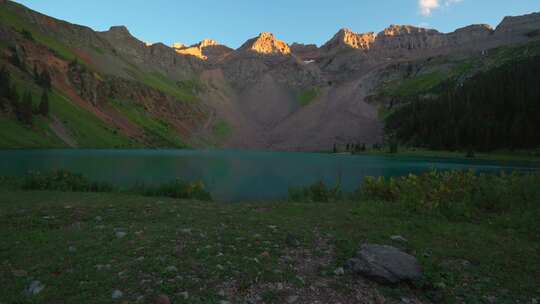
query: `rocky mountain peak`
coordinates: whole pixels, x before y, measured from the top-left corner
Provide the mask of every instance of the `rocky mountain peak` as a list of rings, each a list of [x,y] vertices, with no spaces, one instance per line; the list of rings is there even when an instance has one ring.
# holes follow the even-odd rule
[[[382,31],[379,35],[390,37],[394,36],[413,35],[436,35],[441,33],[436,30],[423,28],[409,25],[391,25]]]
[[[178,42],[174,42],[176,43],[173,43],[172,48],[175,49],[183,49],[187,47],[187,46],[182,43]]]
[[[239,51],[247,51],[256,53],[264,55],[287,55],[291,54],[291,50],[287,43],[276,38],[274,34],[267,32],[263,32],[257,37],[249,40],[240,47]]]
[[[195,56],[196,57],[203,60],[215,59],[219,57],[223,56],[232,51],[231,49],[223,45],[219,44],[216,40],[210,39],[204,39],[198,43],[189,46],[179,43],[173,44],[173,48],[178,54]]]
[[[361,49],[365,50],[370,49],[375,40],[377,35],[373,32],[363,33],[356,33],[351,30],[347,28],[343,28],[338,31],[331,40],[326,43],[323,47],[328,50],[337,48],[339,49],[346,48]]]
[[[496,33],[515,34],[524,33],[526,34],[530,32],[540,30],[540,13],[532,13],[527,15],[519,16],[506,16],[496,29]]]
[[[125,36],[131,36],[131,34],[126,26],[111,26],[109,30],[108,29],[108,33],[120,36],[120,35]]]
[[[203,39],[202,41],[198,43],[198,45],[200,48],[204,48],[206,47],[219,45],[219,44],[216,40],[210,39]]]

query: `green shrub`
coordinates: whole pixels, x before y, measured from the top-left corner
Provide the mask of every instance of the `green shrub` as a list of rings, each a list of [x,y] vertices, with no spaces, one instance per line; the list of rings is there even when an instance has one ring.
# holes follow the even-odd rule
[[[111,192],[113,188],[110,184],[91,181],[81,175],[62,170],[58,170],[47,174],[42,174],[38,172],[31,172],[23,178],[21,188],[24,190],[50,190],[72,192]]]
[[[209,192],[205,190],[205,186],[203,182],[187,182],[177,179],[177,180],[161,185],[153,187],[151,186],[147,186],[143,184],[137,185],[134,191],[143,195],[148,196],[159,196],[175,198],[182,199],[194,199],[204,201],[210,201],[212,200],[211,196]]]
[[[343,194],[341,190],[341,186],[339,184],[334,187],[328,187],[324,182],[320,181],[306,187],[289,188],[289,200],[297,202],[322,202],[324,203],[338,200],[343,199]]]
[[[439,213],[449,218],[462,219],[490,213],[499,214],[512,211],[513,209],[520,208],[525,210],[540,207],[540,175],[516,173],[508,174],[476,174],[472,171],[446,171],[442,172],[434,170],[420,175],[410,175],[401,177],[383,178],[366,177],[358,192],[361,199],[379,200],[393,202],[415,212]]]

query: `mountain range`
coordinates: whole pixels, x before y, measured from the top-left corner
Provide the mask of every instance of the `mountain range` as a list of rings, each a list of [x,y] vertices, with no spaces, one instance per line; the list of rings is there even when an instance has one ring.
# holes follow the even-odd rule
[[[407,96],[421,94],[428,95],[431,89],[450,79],[461,83],[478,73],[493,68],[512,58],[540,55],[540,13],[504,18],[496,28],[486,25],[471,25],[449,33],[407,25],[392,25],[378,33],[356,33],[349,29],[341,29],[324,45],[287,44],[271,33],[263,33],[248,40],[239,49],[233,49],[208,38],[190,47],[177,42],[170,47],[162,43],[147,44],[134,37],[125,26],[114,26],[103,32],[52,18],[7,0],[0,0],[0,66],[4,66],[20,92],[29,91],[37,108],[42,89],[36,81],[36,75],[46,72],[50,75],[52,88],[49,94],[50,112],[46,117],[35,117],[30,125],[19,122],[15,111],[7,100],[0,110],[0,145],[5,148],[30,147],[210,147],[294,151],[324,151],[343,144],[374,144],[382,142],[384,137],[384,114]]]

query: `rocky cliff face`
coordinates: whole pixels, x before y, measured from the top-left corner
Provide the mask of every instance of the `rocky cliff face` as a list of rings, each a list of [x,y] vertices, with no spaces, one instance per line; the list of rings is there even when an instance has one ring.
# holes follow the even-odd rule
[[[292,53],[300,59],[305,61],[312,60],[316,58],[320,57],[320,51],[316,44],[306,44],[308,45],[297,43],[293,43],[290,47]]]

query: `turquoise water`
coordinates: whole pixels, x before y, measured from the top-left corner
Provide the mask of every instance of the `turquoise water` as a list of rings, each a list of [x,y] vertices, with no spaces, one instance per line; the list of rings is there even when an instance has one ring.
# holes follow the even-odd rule
[[[331,185],[340,181],[345,191],[356,191],[364,176],[396,176],[422,172],[435,168],[441,170],[460,169],[472,169],[476,171],[491,172],[518,170],[526,171],[539,169],[519,165],[475,160],[459,160],[428,158],[393,157],[358,155],[360,156],[304,153],[200,150],[13,150],[0,152],[0,176],[21,176],[30,171],[45,172],[58,169],[64,169],[82,174],[94,180],[109,182],[121,187],[129,187],[138,182],[149,184],[159,184],[179,178],[191,181],[203,180],[214,199],[221,201],[265,200],[286,198],[289,187],[304,186],[321,180]]]

